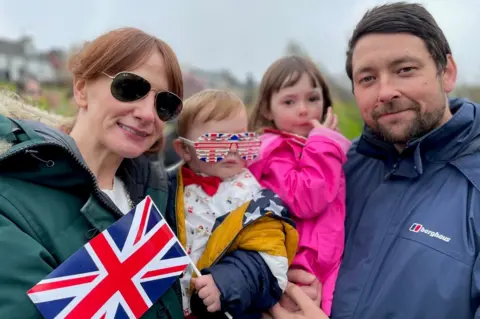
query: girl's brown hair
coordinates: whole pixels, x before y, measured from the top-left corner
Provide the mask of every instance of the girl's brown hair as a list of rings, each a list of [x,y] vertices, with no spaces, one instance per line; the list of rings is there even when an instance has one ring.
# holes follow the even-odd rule
[[[322,91],[324,104],[322,118],[326,115],[327,109],[332,103],[330,92],[326,83],[317,66],[310,59],[298,56],[287,56],[277,60],[268,68],[261,81],[258,96],[250,117],[249,124],[249,130],[256,131],[263,128],[276,128],[274,123],[265,117],[266,111],[270,110],[270,103],[272,95],[284,88],[295,85],[305,73],[309,76],[313,87],[320,87]]]
[[[68,63],[68,68],[76,79],[91,80],[101,76],[103,72],[114,75],[122,71],[132,70],[143,64],[154,50],[158,51],[162,55],[165,65],[165,70],[168,83],[168,90],[183,98],[183,85],[182,74],[178,60],[170,46],[161,40],[138,29],[134,28],[121,28],[106,33],[89,42],[77,53],[71,57]],[[149,149],[148,153],[155,153],[159,151],[163,148],[163,136]],[[74,127],[63,128],[68,132]]]

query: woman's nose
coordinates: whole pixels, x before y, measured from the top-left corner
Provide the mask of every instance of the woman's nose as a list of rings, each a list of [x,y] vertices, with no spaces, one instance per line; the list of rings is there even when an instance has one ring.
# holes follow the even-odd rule
[[[137,104],[134,110],[133,115],[140,120],[140,121],[149,123],[154,122],[157,116],[157,114],[155,106],[155,98],[156,94],[154,92],[150,92],[146,97],[141,100],[136,102]]]

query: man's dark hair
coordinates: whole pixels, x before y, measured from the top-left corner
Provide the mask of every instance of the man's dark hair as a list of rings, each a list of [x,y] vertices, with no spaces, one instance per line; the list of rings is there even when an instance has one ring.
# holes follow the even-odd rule
[[[352,55],[356,44],[363,36],[374,33],[388,34],[401,33],[407,33],[421,38],[424,42],[428,51],[436,63],[439,73],[445,69],[447,62],[447,55],[452,53],[450,47],[443,32],[436,22],[432,15],[420,4],[401,2],[387,4],[378,6],[366,12],[357,25],[348,43],[346,67],[346,73],[352,81]]]

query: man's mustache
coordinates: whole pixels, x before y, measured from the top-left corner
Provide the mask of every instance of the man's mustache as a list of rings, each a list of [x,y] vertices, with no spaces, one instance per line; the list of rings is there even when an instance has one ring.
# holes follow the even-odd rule
[[[398,100],[393,100],[391,101],[383,104],[375,109],[372,114],[373,119],[377,119],[384,115],[396,113],[408,110],[412,110],[417,111],[419,110],[419,106],[417,104],[413,103],[402,103],[402,101]]]

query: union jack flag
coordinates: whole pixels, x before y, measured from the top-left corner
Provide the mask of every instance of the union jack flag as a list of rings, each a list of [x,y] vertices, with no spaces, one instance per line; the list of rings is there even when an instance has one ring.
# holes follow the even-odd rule
[[[138,318],[153,305],[184,271],[191,261],[176,237],[148,195],[144,200],[127,214],[93,239],[69,258],[45,278],[26,293],[46,319],[55,318],[90,318],[103,319]]]

